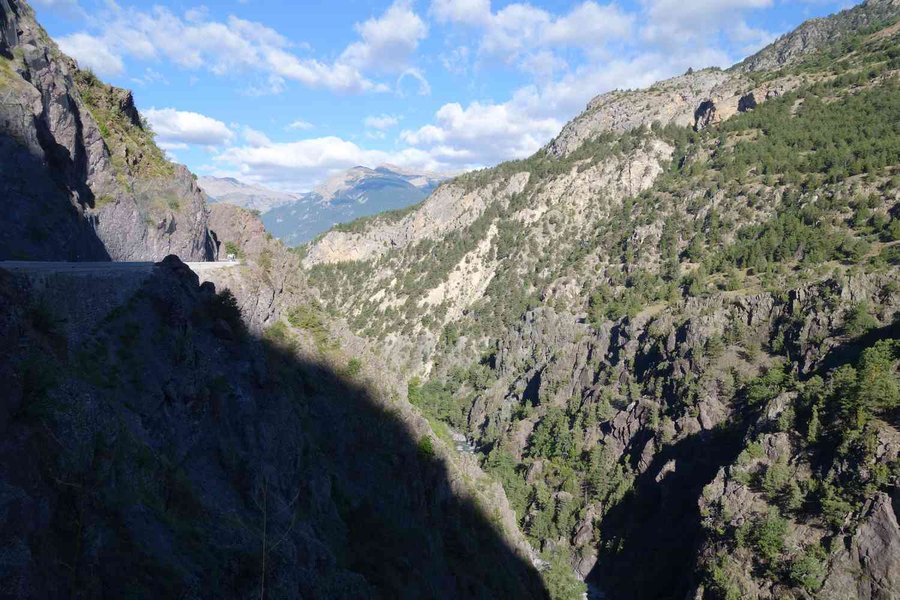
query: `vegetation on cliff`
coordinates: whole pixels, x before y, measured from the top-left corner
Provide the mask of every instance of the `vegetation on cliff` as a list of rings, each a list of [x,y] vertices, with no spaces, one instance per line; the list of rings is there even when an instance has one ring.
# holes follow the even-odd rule
[[[309,273],[328,311],[348,315],[355,330],[389,353],[404,353],[408,365],[429,365],[429,378],[409,381],[408,396],[436,426],[463,430],[476,444],[485,468],[502,483],[523,530],[535,546],[568,563],[608,592],[636,598],[682,597],[691,589],[709,598],[819,593],[838,598],[847,573],[827,566],[840,564],[881,495],[894,489],[900,477],[895,316],[900,302],[897,263],[900,139],[900,89],[897,78],[900,39],[895,25],[881,21],[779,70],[753,73],[754,100],[728,118],[692,128],[651,122],[620,135],[602,133],[565,156],[536,155],[450,181],[464,193],[498,188],[527,173],[525,188],[507,197],[497,194],[470,225],[394,248],[364,261],[317,263]],[[866,568],[887,589],[898,540],[892,538],[881,564]],[[631,179],[624,184],[606,178],[604,168],[619,169]],[[653,176],[659,149],[668,149]],[[635,192],[611,194],[616,184]]]

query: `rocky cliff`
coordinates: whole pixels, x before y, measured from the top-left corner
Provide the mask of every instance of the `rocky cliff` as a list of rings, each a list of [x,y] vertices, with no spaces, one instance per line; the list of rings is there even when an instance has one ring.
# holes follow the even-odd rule
[[[446,428],[466,434],[487,471],[501,483],[526,537],[550,562],[561,561],[608,598],[896,598],[898,452],[900,391],[896,321],[900,272],[897,268],[899,124],[897,3],[873,0],[824,20],[811,21],[731,70],[698,70],[642,90],[600,95],[537,155],[448,181],[415,211],[361,222],[353,231],[332,231],[301,251],[305,271],[324,312],[343,315],[368,348],[405,374],[395,385],[428,419],[436,432]],[[552,577],[551,595],[578,598],[578,585]]]
[[[105,85],[61,53],[34,19],[30,6],[20,0],[0,1],[0,162],[2,173],[0,192],[6,200],[4,214],[0,221],[0,257],[17,259],[122,260],[158,260],[171,253],[196,261],[216,259],[216,244],[208,231],[204,197],[187,170],[166,160],[137,111],[130,92]]]

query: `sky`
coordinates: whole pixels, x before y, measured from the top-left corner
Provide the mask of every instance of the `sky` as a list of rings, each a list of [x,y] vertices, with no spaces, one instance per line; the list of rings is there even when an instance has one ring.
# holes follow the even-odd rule
[[[291,192],[307,191],[335,171],[358,165],[392,164],[411,169],[453,173],[531,155],[548,141],[596,95],[610,90],[639,88],[693,68],[732,65],[809,18],[830,14],[853,2],[824,0],[659,0],[502,2],[495,0],[427,0],[298,2],[287,0],[161,0],[155,3],[124,0],[31,0],[40,22],[65,52],[109,83],[133,90],[138,109],[148,118],[165,152],[200,175],[227,176]]]

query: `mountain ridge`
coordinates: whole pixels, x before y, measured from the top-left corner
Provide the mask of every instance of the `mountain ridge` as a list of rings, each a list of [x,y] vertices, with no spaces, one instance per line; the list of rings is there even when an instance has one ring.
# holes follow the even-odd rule
[[[302,263],[324,312],[345,316],[352,330],[396,365],[409,400],[427,416],[435,432],[448,428],[469,438],[487,471],[501,481],[523,531],[537,550],[568,563],[594,590],[614,598],[891,598],[899,594],[900,529],[895,522],[900,457],[897,311],[900,307],[897,245],[900,39],[896,25],[900,5],[881,0],[802,25],[756,55],[751,65],[691,72],[640,90],[599,95],[544,148],[531,157],[450,179],[418,207],[333,229],[301,250]],[[860,391],[869,377],[879,381],[878,400]],[[872,586],[856,585],[860,572]]]
[[[336,173],[296,200],[274,208],[263,214],[263,221],[271,234],[292,246],[307,242],[335,225],[340,225],[386,211],[403,210],[425,199],[443,180],[443,175],[409,170],[397,170],[384,164],[372,169],[360,166]]]
[[[900,595],[900,526],[897,522],[900,446],[900,29],[877,20],[899,13],[895,1],[869,1],[847,13],[802,26],[779,41],[775,70],[697,71],[640,91],[603,94],[538,154],[445,181],[422,203],[342,225],[294,251],[270,237],[254,213],[218,202],[188,224],[174,207],[155,236],[211,236],[242,261],[204,284],[173,256],[155,267],[148,283],[105,317],[81,325],[75,315],[115,282],[80,280],[81,294],[55,279],[20,280],[0,269],[0,375],[11,383],[0,407],[0,509],[20,517],[0,523],[9,551],[0,563],[0,585],[22,597],[137,593],[158,596],[452,597],[629,598],[886,600]],[[109,131],[99,135],[132,187],[162,168],[125,96],[81,72],[77,92]],[[77,160],[53,164],[68,192],[86,179]],[[26,242],[57,258],[65,247],[51,230]]]

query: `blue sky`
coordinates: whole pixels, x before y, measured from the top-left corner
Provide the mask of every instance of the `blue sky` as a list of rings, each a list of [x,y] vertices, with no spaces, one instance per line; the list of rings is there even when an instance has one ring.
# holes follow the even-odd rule
[[[849,3],[826,0],[671,0],[502,2],[487,0],[430,0],[295,2],[281,0],[162,0],[156,3],[125,0],[32,0],[39,20],[62,49],[110,83],[133,89],[139,109],[148,117],[167,153],[199,174],[227,175],[285,190],[306,191],[333,171],[360,164],[368,166],[390,163],[414,169],[453,172],[529,155],[549,140],[597,94],[613,89],[641,87],[692,68],[730,65],[806,19],[835,12]]]

